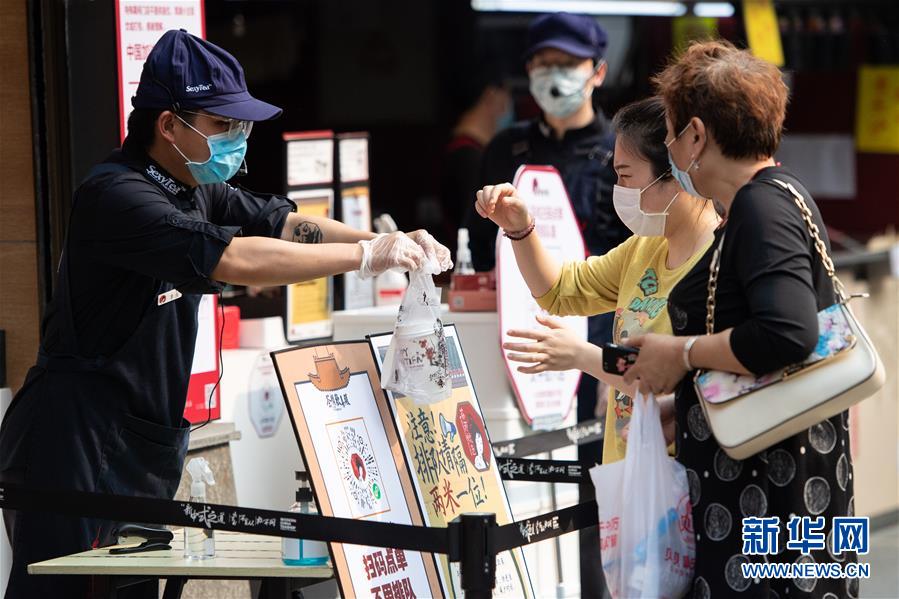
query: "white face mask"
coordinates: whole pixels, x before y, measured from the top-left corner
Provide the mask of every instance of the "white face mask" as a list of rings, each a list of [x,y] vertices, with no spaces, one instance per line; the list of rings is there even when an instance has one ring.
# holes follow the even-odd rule
[[[641,196],[643,192],[664,177],[667,172],[653,181],[643,189],[635,188],[629,188],[615,185],[613,189],[613,204],[616,212],[621,220],[635,235],[647,237],[664,235],[668,211],[670,207],[676,199],[678,194],[674,195],[662,213],[645,213],[641,207]]]
[[[542,110],[547,113],[558,118],[565,118],[576,112],[589,98],[587,84],[595,74],[601,64],[590,73],[577,68],[543,67],[534,68],[529,75],[529,90]],[[588,90],[592,92],[592,85]]]

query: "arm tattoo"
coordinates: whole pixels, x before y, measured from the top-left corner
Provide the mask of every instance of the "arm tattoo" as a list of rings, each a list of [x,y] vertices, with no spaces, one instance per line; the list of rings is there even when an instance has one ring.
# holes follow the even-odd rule
[[[322,243],[323,239],[323,235],[319,226],[312,222],[302,221],[294,228],[292,241],[299,243],[308,243],[313,244]]]

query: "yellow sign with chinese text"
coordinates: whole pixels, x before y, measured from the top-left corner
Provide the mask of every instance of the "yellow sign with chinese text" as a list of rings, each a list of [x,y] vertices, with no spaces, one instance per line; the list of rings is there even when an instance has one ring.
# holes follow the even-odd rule
[[[862,65],[859,70],[856,122],[856,147],[859,152],[885,153],[899,154],[899,66],[872,66]]]
[[[418,499],[428,527],[444,527],[463,512],[493,512],[499,525],[512,523],[513,517],[500,475],[485,422],[476,397],[473,392],[456,329],[452,324],[444,327],[452,393],[449,399],[429,404],[422,404],[407,396],[389,393],[402,443],[409,462]],[[499,598],[530,598],[535,597],[521,548],[497,554],[496,581],[492,596]],[[440,573],[450,599],[462,597],[458,564],[449,562],[446,555],[437,555]],[[391,335],[369,337],[381,367]]]
[[[750,49],[755,56],[768,61],[779,67],[784,66],[784,59],[777,17],[771,0],[743,0],[743,12],[744,22]]]
[[[332,279],[328,277],[322,277],[314,280],[288,285],[286,289],[287,301],[287,340],[293,342],[328,337],[332,334],[331,305]],[[329,190],[320,190],[289,192],[288,197],[296,202],[298,214],[313,216],[332,217],[333,191]]]

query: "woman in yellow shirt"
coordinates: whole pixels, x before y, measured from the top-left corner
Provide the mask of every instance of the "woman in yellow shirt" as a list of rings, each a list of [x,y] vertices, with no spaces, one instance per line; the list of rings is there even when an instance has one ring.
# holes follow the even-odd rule
[[[606,254],[559,265],[544,249],[533,227],[533,219],[513,186],[508,183],[485,187],[477,193],[476,211],[483,217],[490,219],[511,236],[515,257],[525,281],[540,306],[551,314],[585,316],[615,311],[613,338],[616,343],[626,344],[628,338],[651,332],[671,334],[672,328],[667,306],[668,293],[708,249],[719,220],[711,204],[687,194],[671,176],[665,140],[666,132],[664,106],[659,98],[648,98],[623,107],[612,122],[616,132],[614,167],[619,178],[612,197],[617,214],[635,235]],[[619,377],[602,371],[602,349],[575,335],[553,318],[537,317],[544,329],[509,331],[509,335],[533,340],[529,343],[504,343],[511,360],[531,364],[518,369],[527,373],[577,368],[612,386],[606,412],[603,451],[603,464],[624,458],[625,442],[620,435],[630,420],[632,392]],[[673,413],[670,397],[663,402],[663,415]]]

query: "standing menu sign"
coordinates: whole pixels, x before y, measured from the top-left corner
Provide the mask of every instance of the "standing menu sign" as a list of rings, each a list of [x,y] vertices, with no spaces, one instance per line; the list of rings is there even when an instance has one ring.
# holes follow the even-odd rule
[[[334,136],[330,130],[301,133],[284,133],[287,182],[287,197],[297,203],[297,213],[334,218],[334,193],[333,188],[334,166]],[[285,289],[285,336],[289,343],[331,337],[333,330],[331,316],[333,285],[332,277],[323,277],[310,281],[288,285]],[[304,230],[301,223],[294,235],[314,237],[314,230]]]
[[[127,120],[132,109],[131,99],[136,92],[145,60],[159,38],[167,31],[173,29],[183,29],[194,35],[205,38],[204,0],[116,0],[115,6],[116,18],[116,31],[119,96],[120,140],[124,140],[127,130]]]
[[[553,167],[524,165],[518,169],[514,184],[536,221],[536,231],[549,254],[558,262],[584,259],[586,248],[563,181],[557,170]],[[503,351],[507,372],[523,416],[533,428],[553,428],[566,418],[572,408],[581,373],[575,370],[557,372],[549,371],[533,375],[517,372],[518,364],[509,361]],[[510,329],[531,329],[540,327],[534,317],[544,312],[534,299],[518,268],[510,241],[500,231],[497,238],[497,281],[500,343],[513,339],[505,334]],[[571,316],[563,319],[565,324],[583,338],[587,338],[587,318]]]
[[[370,232],[372,227],[371,214],[369,176],[369,136],[364,133],[348,133],[337,135],[335,169],[336,190],[338,195],[337,218],[350,227]],[[337,278],[337,284],[335,308],[344,310],[367,308],[374,305],[374,278],[360,279],[357,272],[349,272]]]
[[[462,512],[494,512],[499,525],[511,523],[514,519],[497,466],[490,439],[463,354],[459,337],[454,325],[446,325],[444,329],[447,344],[452,392],[451,398],[432,404],[420,404],[408,397],[388,391],[388,405],[410,467],[419,508],[428,527],[444,527]],[[497,554],[494,596],[516,598],[534,596],[522,549],[518,549]],[[446,597],[462,597],[459,564],[449,562],[446,555],[438,555],[437,559]],[[382,334],[369,337],[380,369],[393,334]]]
[[[414,488],[383,392],[369,342],[352,341],[272,352],[272,356],[320,511],[324,515],[402,524],[423,525],[423,520],[416,499]],[[434,555],[397,549],[330,543],[330,552],[343,597],[402,598],[443,596]]]

